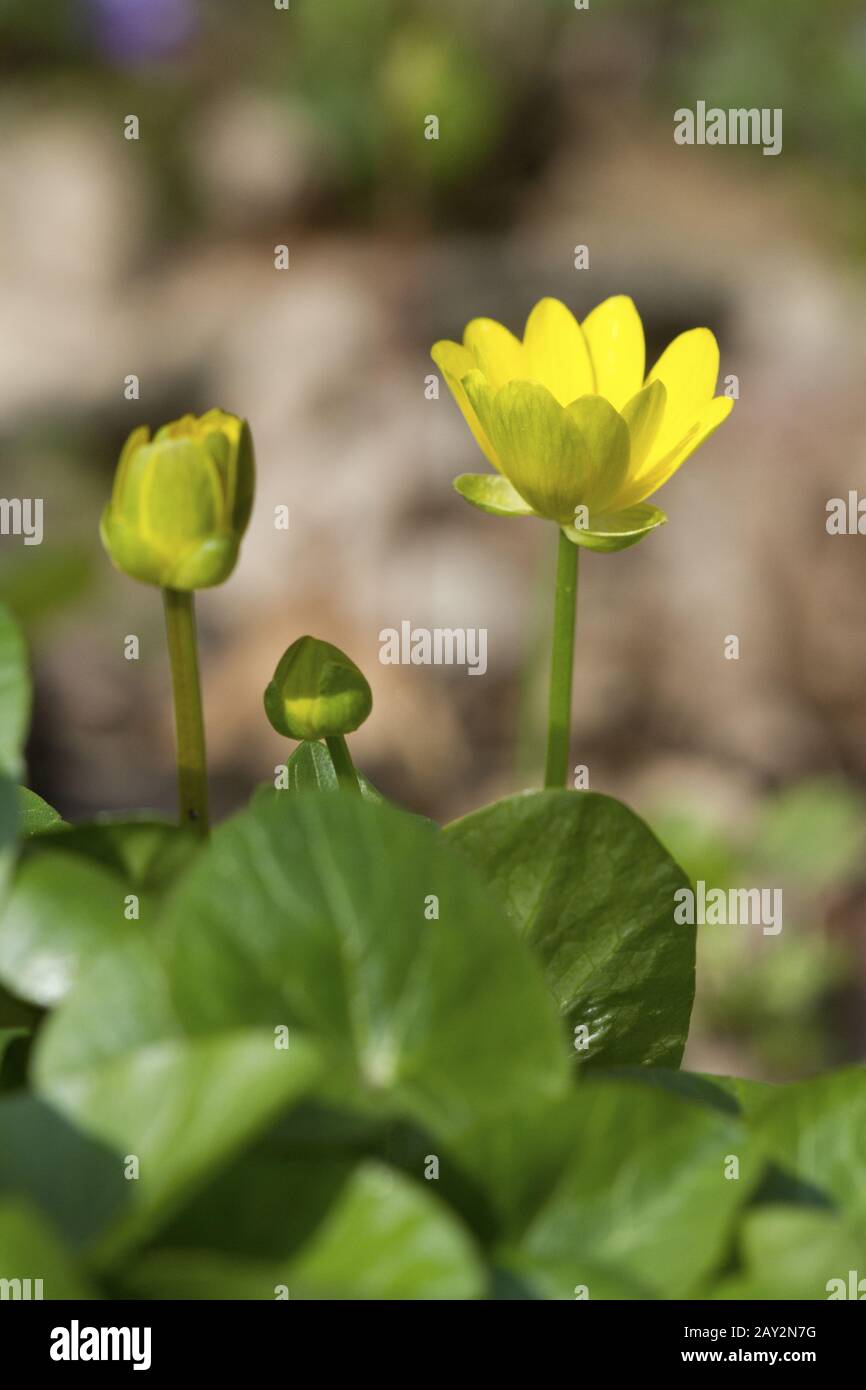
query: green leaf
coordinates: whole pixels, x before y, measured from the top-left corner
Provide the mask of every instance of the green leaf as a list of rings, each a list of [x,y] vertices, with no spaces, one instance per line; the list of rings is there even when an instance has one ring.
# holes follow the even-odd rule
[[[125,1181],[121,1156],[81,1133],[42,1101],[31,1095],[15,1094],[0,1099],[0,1199],[26,1199],[43,1212],[71,1249],[85,1248],[121,1209],[135,1184]]]
[[[176,1215],[160,1235],[160,1249],[170,1248],[222,1254],[255,1261],[282,1261],[308,1241],[358,1165],[354,1153],[342,1153],[336,1142],[312,1154],[298,1156],[287,1150],[277,1137],[285,1120],[280,1122],[213,1177]]]
[[[595,1068],[628,1065],[677,1067],[687,1035],[694,990],[695,929],[674,924],[674,892],[689,885],[685,876],[641,820],[620,803],[608,797],[586,792],[544,791],[510,797],[482,809],[447,827],[447,838],[467,855],[504,902],[519,932],[535,951],[570,1033],[582,1025],[589,1029],[588,1049],[573,1052],[576,1061]]]
[[[138,1164],[138,1178],[130,1184],[135,1209],[102,1251],[106,1260],[152,1229],[256,1135],[280,1109],[308,1089],[319,1064],[313,1049],[299,1038],[286,1051],[276,1048],[273,1028],[237,1027],[228,1022],[186,1034],[173,1004],[172,993],[195,992],[199,984],[193,979],[171,981],[148,938],[132,939],[125,949],[103,953],[43,1030],[36,1049],[34,1072],[38,1091],[75,1124]]]
[[[18,787],[19,831],[21,838],[27,838],[64,826],[65,823],[57,811],[36,793],[26,787]]]
[[[216,831],[211,846],[173,896],[160,932],[184,1025],[193,1032],[212,1026],[288,1025],[317,1040],[327,1055],[330,1096],[362,1110],[402,1114],[435,1129],[462,1121],[466,1112],[510,1093],[558,1095],[567,1084],[567,1064],[555,1014],[526,950],[504,919],[497,900],[436,832],[404,813],[357,798],[299,795],[252,807]]]
[[[115,1252],[172,1213],[302,1094],[311,1090],[379,1124],[405,1116],[434,1133],[456,1132],[507,1097],[562,1096],[569,1085],[568,1063],[555,1012],[530,958],[488,891],[435,832],[408,815],[357,798],[301,795],[255,806],[220,828],[165,906],[165,918],[146,936],[132,937],[127,949],[102,952],[41,1033],[33,1065],[40,1092],[84,1129],[140,1161],[141,1179],[132,1185],[142,1218],[122,1231]],[[289,1029],[289,1050],[275,1049],[275,1030]],[[319,1079],[314,1058],[320,1051],[325,1062]],[[438,920],[424,913],[438,898]]]
[[[816,1202],[829,1199],[860,1232],[866,1232],[866,1069],[854,1066],[813,1079],[773,1089],[765,1103],[756,1109],[751,1118],[755,1135],[773,1161],[799,1184],[801,1200]]]
[[[589,1299],[622,1295],[608,1292],[608,1280],[650,1297],[684,1298],[716,1267],[727,1247],[738,1212],[760,1179],[764,1166],[739,1119],[640,1084],[595,1080],[583,1081],[559,1122],[568,1126],[571,1138],[571,1155],[554,1181],[538,1192],[539,1202],[521,1237],[500,1249],[498,1265],[548,1299],[572,1299],[577,1286],[589,1285]],[[726,1177],[726,1167],[732,1154],[740,1159],[739,1179]],[[599,1287],[592,1281],[604,1275]]]
[[[22,753],[29,726],[31,699],[30,678],[25,644],[19,629],[8,609],[0,603],[0,771],[15,779],[19,778],[22,768]]]
[[[739,1270],[716,1285],[709,1287],[704,1296],[717,1299],[754,1300],[812,1300],[834,1298],[863,1298],[866,1290],[859,1291],[859,1280],[866,1268],[866,1239],[851,1232],[846,1222],[830,1211],[800,1206],[767,1205],[745,1213],[738,1238]]]
[[[307,1300],[464,1300],[480,1297],[485,1290],[486,1275],[468,1236],[435,1196],[378,1165],[362,1165],[344,1186],[308,1240],[287,1260],[267,1262],[209,1252],[161,1251],[143,1258],[122,1285],[125,1296],[176,1299],[274,1299],[282,1289],[284,1298]],[[285,1200],[293,1200],[290,1187]]]
[[[601,1074],[604,1079],[624,1079],[672,1093],[701,1104],[707,1105],[728,1114],[748,1114],[766,1101],[773,1089],[768,1083],[705,1073],[666,1070],[661,1068],[632,1068],[614,1068]]]
[[[98,1296],[60,1243],[55,1233],[39,1212],[24,1203],[2,1201],[0,1205],[0,1279],[13,1281],[11,1297],[41,1298],[48,1300],[87,1300]]]
[[[320,791],[339,791],[337,777],[329,751],[324,743],[313,741],[306,741],[299,743],[287,763],[287,786],[278,788],[271,784],[265,784],[257,789],[253,799],[257,802],[270,800],[287,792]],[[362,774],[357,773],[362,796],[373,801],[380,802],[385,799]]]
[[[467,1236],[433,1196],[382,1167],[362,1167],[307,1246],[291,1261],[285,1282],[303,1298],[336,1299],[469,1299],[480,1296],[484,1286],[483,1270]]]
[[[92,822],[68,826],[45,843],[26,847],[25,854],[38,855],[47,850],[85,857],[116,874],[133,891],[137,888],[159,893],[165,891],[185,868],[201,847],[201,837],[193,830],[143,813],[139,815],[102,816]]]
[[[0,918],[0,980],[18,997],[43,1007],[53,1007],[66,995],[83,968],[89,965],[101,951],[117,947],[132,934],[154,924],[160,895],[197,850],[201,840],[193,833],[159,821],[105,821],[101,823],[55,829],[50,835],[33,838],[26,845]],[[136,909],[129,896],[137,898],[138,918],[125,916]]]

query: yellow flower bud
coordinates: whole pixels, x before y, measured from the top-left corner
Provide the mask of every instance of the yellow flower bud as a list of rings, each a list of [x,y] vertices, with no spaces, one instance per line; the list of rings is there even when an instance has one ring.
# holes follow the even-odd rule
[[[193,590],[217,585],[229,577],[237,560],[240,542],[249,520],[254,492],[254,455],[249,427],[243,419],[214,408],[199,418],[189,414],[160,428],[151,441],[148,427],[138,427],[128,438],[120,456],[111,497],[102,514],[100,529],[103,544],[115,568],[144,583],[179,590]]]
[[[272,725],[279,733],[297,740],[313,740],[333,738],[352,732],[366,720],[372,708],[372,692],[363,674],[350,658],[332,644],[304,635],[291,645],[284,654],[264,695],[265,710]]]

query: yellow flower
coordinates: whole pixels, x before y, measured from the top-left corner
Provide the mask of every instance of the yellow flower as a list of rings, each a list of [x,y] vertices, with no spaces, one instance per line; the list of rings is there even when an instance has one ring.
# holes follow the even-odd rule
[[[542,299],[530,312],[522,342],[493,319],[476,318],[466,326],[462,345],[444,339],[434,345],[431,356],[440,368],[481,449],[498,473],[460,475],[453,485],[466,500],[485,511],[506,516],[536,516],[555,521],[575,544],[603,551],[624,549],[667,520],[664,513],[646,501],[728,416],[734,401],[714,394],[719,369],[719,349],[710,329],[698,328],[682,333],[668,346],[645,378],[644,328],[631,298],[620,294],[603,301],[579,324],[567,307],[553,298]]]
[[[254,487],[254,456],[249,428],[245,421],[216,408],[199,417],[187,415],[160,428],[151,441],[147,426],[132,431],[121,452],[110,499],[103,512],[100,527],[103,544],[115,566],[135,580],[167,588],[190,590],[221,584],[232,572],[251,511]]]

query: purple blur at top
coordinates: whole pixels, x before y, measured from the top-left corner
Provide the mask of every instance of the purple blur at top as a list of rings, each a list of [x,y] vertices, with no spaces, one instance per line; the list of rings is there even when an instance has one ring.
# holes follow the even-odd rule
[[[185,47],[197,29],[197,0],[88,0],[97,41],[101,50],[110,58],[125,64],[137,64],[172,56]]]

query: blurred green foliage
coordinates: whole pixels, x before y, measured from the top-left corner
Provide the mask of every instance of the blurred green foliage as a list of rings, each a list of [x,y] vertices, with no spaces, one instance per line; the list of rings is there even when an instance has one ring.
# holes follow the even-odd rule
[[[327,187],[312,209],[320,215],[398,217],[440,209],[467,221],[499,209],[560,146],[602,129],[608,102],[612,114],[649,102],[664,123],[679,105],[783,107],[785,152],[810,161],[812,174],[860,205],[866,154],[861,134],[866,113],[863,69],[866,29],[860,0],[728,0],[724,5],[692,0],[614,0],[577,12],[570,0],[547,0],[499,6],[453,0],[293,0],[289,10],[235,5],[226,0],[83,0],[72,6],[65,0],[7,0],[0,11],[1,67],[7,82],[66,79],[71,101],[144,112],[150,125],[149,159],[176,212],[196,216],[177,136],[207,102],[252,88],[282,98],[288,123],[301,112],[322,155],[316,171]],[[441,120],[440,140],[424,139],[424,120],[433,113]]]
[[[663,843],[684,868],[693,883],[703,879],[708,888],[762,887],[783,889],[783,927],[778,936],[762,936],[760,926],[705,926],[698,928],[698,991],[693,1028],[747,1046],[763,1069],[784,1077],[813,1072],[849,1056],[850,1046],[827,1004],[843,989],[855,963],[852,942],[827,930],[828,909],[844,900],[862,879],[866,836],[866,807],[862,796],[841,780],[823,778],[801,782],[769,798],[736,828],[719,825],[704,806],[666,807],[650,818]]]

